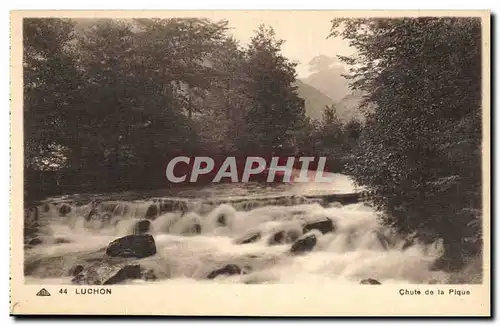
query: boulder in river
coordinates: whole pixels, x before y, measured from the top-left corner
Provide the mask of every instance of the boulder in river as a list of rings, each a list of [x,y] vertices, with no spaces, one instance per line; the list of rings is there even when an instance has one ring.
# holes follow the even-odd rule
[[[237,265],[233,264],[228,264],[221,268],[215,270],[210,273],[206,278],[209,279],[213,279],[221,275],[227,276],[236,275],[240,275],[242,272],[241,268]]]
[[[68,273],[69,275],[74,277],[81,273],[84,269],[85,268],[81,265],[76,265],[70,269]]]
[[[80,272],[70,281],[74,284],[85,285],[108,285],[117,284],[129,279],[137,279],[141,278],[141,267],[139,264],[127,262],[122,260],[118,261],[108,260],[101,260],[93,263],[80,270]]]
[[[65,203],[64,203],[59,207],[58,211],[60,216],[64,216],[63,217],[70,213],[72,210],[71,206]]]
[[[167,270],[162,267],[168,264],[160,257],[154,257],[142,259],[115,257],[110,257],[105,254],[107,248],[103,248],[96,251],[84,251],[69,253],[57,254],[53,256],[44,256],[36,255],[26,256],[24,267],[24,272],[26,276],[32,276],[38,278],[61,278],[69,276],[75,278],[74,283],[90,285],[95,284],[109,284],[118,282],[130,278],[140,278],[147,281],[160,278],[171,277]],[[130,274],[130,267],[119,273],[127,265],[140,265],[140,275],[138,276],[137,271]]]
[[[236,244],[245,244],[254,243],[260,240],[262,236],[260,232],[253,232],[233,241]]]
[[[360,284],[371,285],[378,285],[382,284],[378,281],[374,279],[368,278],[369,279],[365,279],[361,280]]]
[[[142,270],[141,268],[141,279],[142,279],[146,281],[153,281],[157,279],[158,278],[154,270],[150,269],[146,269]]]
[[[154,255],[156,254],[156,247],[154,239],[151,235],[147,234],[141,235],[129,235],[115,240],[109,244],[106,250],[106,255],[114,257],[129,257],[142,258]]]
[[[324,234],[329,232],[333,232],[335,228],[334,227],[332,220],[326,217],[325,218],[320,220],[309,222],[306,223],[303,227],[303,232],[304,234],[312,230],[317,230]]]
[[[228,217],[223,213],[222,213],[218,215],[216,221],[217,226],[227,226],[228,224]]]
[[[293,243],[295,241],[302,235],[300,231],[295,229],[291,229],[289,230],[282,230],[275,233],[268,239],[268,245],[276,245]]]
[[[141,220],[136,223],[134,231],[134,234],[143,234],[149,232],[149,231],[151,227],[151,223],[149,220],[143,219],[145,220]]]
[[[155,204],[151,204],[148,208],[145,214],[145,218],[153,220],[157,218],[159,214],[158,206]]]
[[[54,240],[54,244],[64,244],[71,243],[71,241],[65,238],[55,238]]]
[[[307,233],[309,234],[305,234],[296,241],[292,246],[290,250],[290,252],[294,254],[298,254],[308,252],[312,250],[315,246],[317,242],[317,235],[314,233]]]
[[[268,245],[276,245],[283,244],[284,242],[285,235],[285,231],[281,230],[271,235],[268,240]]]
[[[43,240],[38,237],[36,237],[32,239],[27,243],[29,247],[31,247],[39,245],[43,243]]]

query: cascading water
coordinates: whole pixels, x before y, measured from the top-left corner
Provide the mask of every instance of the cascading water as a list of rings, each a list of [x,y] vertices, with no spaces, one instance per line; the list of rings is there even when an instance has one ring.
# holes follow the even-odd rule
[[[157,250],[155,255],[139,260],[141,265],[155,271],[155,282],[229,282],[250,284],[261,283],[359,283],[364,279],[375,279],[382,283],[445,283],[448,277],[447,273],[429,270],[430,264],[443,253],[440,243],[428,244],[408,243],[380,225],[375,212],[363,203],[328,203],[324,198],[333,199],[339,190],[323,184],[297,184],[279,191],[248,186],[247,193],[235,184],[222,186],[212,192],[204,191],[202,196],[137,200],[105,200],[83,203],[73,200],[52,199],[40,205],[35,219],[36,231],[27,236],[25,255],[25,275],[28,283],[71,283],[70,269],[79,264],[78,255],[84,253],[90,254],[101,251],[117,238],[135,233],[138,221],[146,219],[151,222],[145,224],[154,238]],[[290,254],[290,247],[302,234],[304,224],[327,219],[331,220],[333,227],[331,232],[312,230],[317,240],[311,250],[299,255]],[[239,266],[242,270],[234,275],[207,278],[211,271],[229,264]],[[146,282],[141,279],[128,282]],[[340,187],[342,192],[346,192],[346,187]]]

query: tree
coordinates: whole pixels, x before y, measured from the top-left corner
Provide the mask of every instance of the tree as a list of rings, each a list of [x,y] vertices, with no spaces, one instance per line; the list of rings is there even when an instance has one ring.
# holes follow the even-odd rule
[[[350,71],[351,87],[365,93],[363,106],[373,106],[373,113],[367,113],[367,121],[359,140],[359,145],[348,169],[358,183],[372,188],[372,203],[385,213],[384,222],[404,234],[415,232],[421,237],[431,241],[437,238],[443,239],[447,256],[456,267],[461,265],[464,256],[477,253],[480,248],[463,243],[472,231],[468,226],[475,219],[481,203],[481,21],[474,18],[423,18],[377,19],[333,19],[331,37],[340,36],[350,41],[350,45],[357,49],[357,56],[340,58],[352,67]]]
[[[247,81],[246,72],[247,65],[244,51],[239,46],[238,42],[233,37],[228,37],[207,59],[213,69],[217,72],[217,76],[211,80],[210,89],[199,103],[200,107],[196,110],[201,114],[195,115],[200,136],[204,144],[202,148],[218,152],[233,152],[237,150],[236,140],[240,137],[245,130],[245,111],[249,102],[248,91],[246,85]]]
[[[210,87],[211,80],[217,76],[217,72],[206,63],[207,58],[219,45],[225,29],[226,22],[215,23],[202,19],[138,19],[131,21],[103,20],[89,26],[79,38],[79,66],[84,76],[84,91],[88,96],[79,120],[91,148],[86,147],[86,169],[106,170],[107,183],[127,182],[134,176],[139,180],[149,175],[155,180],[163,180],[164,163],[173,152],[192,151],[198,147],[198,140],[191,116],[201,108],[196,105]]]
[[[38,197],[41,188],[50,184],[57,185],[57,171],[68,166],[67,156],[69,151],[71,127],[66,118],[71,116],[73,108],[80,102],[77,83],[79,73],[75,68],[72,53],[73,24],[70,20],[52,19],[24,18],[23,23],[23,99],[25,198]],[[48,192],[54,192],[53,187],[49,187]]]
[[[363,126],[361,122],[355,118],[349,120],[343,127],[344,132],[344,136],[345,150],[349,150],[354,149],[357,145],[360,136],[362,131]]]
[[[299,124],[294,133],[293,137],[296,141],[295,148],[296,146],[297,151],[300,156],[312,156],[316,155],[319,148],[320,140],[320,129],[321,125],[320,121],[316,119],[312,119],[309,117],[305,117],[305,119]]]
[[[335,155],[336,154],[338,155],[341,151],[343,140],[343,122],[338,118],[334,105],[325,107],[323,114],[323,118],[320,123],[320,146],[323,150],[323,154]]]
[[[292,142],[291,138],[293,131],[305,117],[304,100],[298,96],[296,88],[293,84],[296,77],[295,68],[296,64],[292,63],[280,53],[283,40],[275,40],[275,34],[272,28],[260,26],[255,35],[251,40],[246,54],[248,59],[248,81],[247,85],[250,97],[250,103],[245,116],[247,127],[245,136],[240,141],[240,148],[259,151],[270,152],[279,147],[289,147]]]
[[[323,113],[323,117],[320,122],[317,135],[318,139],[318,154],[328,158],[328,167],[330,171],[342,172],[344,167],[344,157],[349,149],[345,148],[344,131],[343,122],[338,117],[334,105],[325,107]]]

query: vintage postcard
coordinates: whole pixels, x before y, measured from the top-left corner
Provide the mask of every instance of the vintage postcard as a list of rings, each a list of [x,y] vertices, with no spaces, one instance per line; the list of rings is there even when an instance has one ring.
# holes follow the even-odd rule
[[[11,11],[11,276],[10,311],[12,315],[46,314],[208,316],[491,316],[490,286],[490,11],[213,11]]]

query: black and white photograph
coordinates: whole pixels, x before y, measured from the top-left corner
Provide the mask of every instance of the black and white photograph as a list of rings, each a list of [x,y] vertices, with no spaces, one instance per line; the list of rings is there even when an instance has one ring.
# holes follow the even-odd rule
[[[402,14],[386,17],[323,11],[173,11],[163,15],[114,16],[22,17],[22,41],[22,104],[10,109],[22,111],[22,199],[24,216],[11,216],[22,221],[22,283],[41,289],[37,296],[64,295],[52,291],[69,285],[72,293],[89,295],[114,291],[117,287],[224,284],[252,287],[262,285],[348,286],[365,289],[399,286],[394,298],[416,295],[414,286],[443,286],[446,297],[467,298],[471,290],[459,286],[489,284],[489,199],[489,128],[489,102],[485,101],[486,84],[485,65],[489,65],[489,36],[483,27],[489,15]]]

